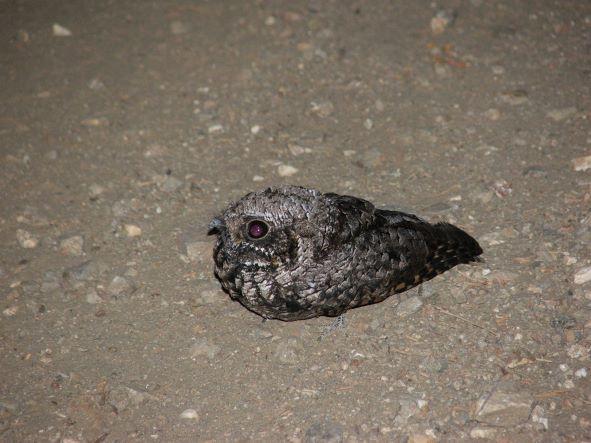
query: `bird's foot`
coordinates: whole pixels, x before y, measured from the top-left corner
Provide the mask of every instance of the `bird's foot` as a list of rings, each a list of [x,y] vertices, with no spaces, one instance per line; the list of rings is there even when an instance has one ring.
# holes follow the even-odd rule
[[[320,341],[330,335],[335,331],[341,329],[346,329],[346,319],[344,314],[337,316],[331,324],[325,327],[318,340]]]

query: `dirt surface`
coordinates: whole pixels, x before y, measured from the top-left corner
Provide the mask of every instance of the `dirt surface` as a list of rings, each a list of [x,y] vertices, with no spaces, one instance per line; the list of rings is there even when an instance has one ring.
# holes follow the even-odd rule
[[[65,442],[168,441],[400,441],[421,442],[487,439],[494,441],[583,441],[591,439],[591,268],[591,157],[591,45],[591,3],[587,1],[231,1],[14,1],[0,1],[0,244],[0,440]],[[282,182],[368,198],[379,206],[402,208],[430,219],[454,222],[478,238],[485,250],[485,263],[459,267],[396,299],[348,312],[346,327],[326,334],[327,318],[290,323],[265,322],[224,295],[212,274],[211,239],[205,234],[208,221],[230,201],[249,191]]]

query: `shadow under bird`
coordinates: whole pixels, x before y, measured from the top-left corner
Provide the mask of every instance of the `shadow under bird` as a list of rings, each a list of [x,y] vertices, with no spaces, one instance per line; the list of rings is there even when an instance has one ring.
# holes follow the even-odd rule
[[[392,295],[412,288],[462,263],[477,261],[482,250],[477,241],[461,229],[447,223],[431,224],[414,215],[391,210],[376,209],[372,203],[363,199],[294,186],[281,186],[250,193],[228,206],[222,215],[214,218],[209,226],[209,233],[218,236],[214,249],[215,275],[232,298],[262,317],[290,321],[322,316],[339,316],[349,309],[380,302]]]

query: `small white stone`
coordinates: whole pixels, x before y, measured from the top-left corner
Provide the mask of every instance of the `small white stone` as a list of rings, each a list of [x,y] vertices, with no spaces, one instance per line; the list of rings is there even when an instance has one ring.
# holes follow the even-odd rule
[[[568,379],[566,380],[565,380],[564,384],[563,384],[566,389],[573,389],[575,386],[573,381],[569,379]]]
[[[373,128],[373,120],[369,118],[368,118],[364,121],[364,125],[365,129],[370,130]]]
[[[559,368],[562,372],[566,372],[569,368],[567,364],[561,364],[560,363]]]
[[[492,121],[498,121],[501,116],[501,114],[499,110],[495,108],[490,108],[484,113],[485,117],[491,120]]]
[[[276,21],[275,17],[272,16],[268,16],[265,20],[265,24],[268,26],[273,26],[276,22]]]
[[[350,157],[356,154],[356,151],[354,150],[345,150],[344,149],[343,154],[346,157]]]
[[[185,409],[180,415],[181,418],[195,420],[199,420],[199,416],[196,410],[194,409]]]
[[[102,186],[97,184],[91,184],[89,187],[89,193],[91,197],[95,198],[102,194],[105,190],[106,189]]]
[[[103,301],[102,299],[94,289],[91,289],[86,295],[86,302],[90,304],[95,304],[100,303]]]
[[[224,129],[222,125],[220,124],[215,124],[208,127],[208,133],[210,134],[219,133],[223,132]]]
[[[253,176],[252,180],[255,182],[260,182],[264,180],[264,177],[263,177],[259,175],[254,175],[256,176]]]
[[[57,23],[54,23],[52,27],[53,34],[54,36],[63,37],[71,36],[72,32],[68,29],[64,27]]]
[[[38,244],[39,240],[32,235],[32,234],[25,230],[21,229],[17,229],[16,235],[19,245],[24,248],[29,249],[35,248]]]
[[[542,425],[545,430],[548,430],[549,425],[548,423],[548,419],[545,415],[545,411],[543,407],[539,405],[536,405],[532,411],[531,418],[534,423],[538,423]]]
[[[281,166],[280,164],[277,170],[280,177],[287,177],[292,176],[298,172],[298,169],[290,165],[289,165],[282,164]]]
[[[505,74],[505,68],[502,66],[498,65],[494,65],[493,67],[492,65],[492,70],[493,74],[497,75],[501,75]]]
[[[572,160],[573,165],[573,169],[576,171],[585,171],[589,169],[591,169],[591,155],[586,155],[588,156],[579,157]]]
[[[261,128],[259,125],[255,125],[251,127],[250,132],[254,135],[258,134],[260,132]]]
[[[581,368],[577,370],[574,374],[576,378],[586,378],[588,374],[588,372],[587,368]]]
[[[125,224],[124,227],[127,236],[130,237],[136,237],[141,235],[142,234],[142,230],[139,226],[131,224]]]
[[[574,283],[577,284],[583,284],[589,281],[591,281],[591,266],[590,266],[578,270],[575,274],[574,277]]]
[[[471,438],[476,439],[493,439],[495,436],[497,431],[493,428],[475,428],[470,431],[470,434]]]
[[[552,110],[547,112],[546,116],[551,119],[558,122],[566,119],[572,116],[577,113],[577,108],[575,107],[570,107],[566,108]]]
[[[73,256],[79,256],[83,254],[83,248],[84,242],[83,237],[79,235],[77,235],[64,239],[60,243],[60,250],[63,254]]]
[[[3,315],[10,317],[15,316],[18,311],[18,306],[14,305],[15,306],[12,306],[3,310]]]
[[[581,344],[579,343],[575,343],[570,346],[567,350],[567,355],[571,358],[573,359],[586,360],[589,358],[590,350]]]

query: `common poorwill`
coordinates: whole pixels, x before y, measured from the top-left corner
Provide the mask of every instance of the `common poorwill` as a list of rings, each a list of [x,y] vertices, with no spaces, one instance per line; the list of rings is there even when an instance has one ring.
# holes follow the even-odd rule
[[[337,316],[352,308],[380,302],[392,295],[405,291],[461,263],[477,262],[482,250],[477,241],[461,229],[447,223],[431,224],[414,215],[396,211],[377,209],[369,202],[360,198],[293,186],[281,186],[248,194],[228,207],[221,216],[213,218],[208,233],[218,235],[214,249],[215,273],[225,290],[248,309],[264,317],[290,321],[322,316]]]

